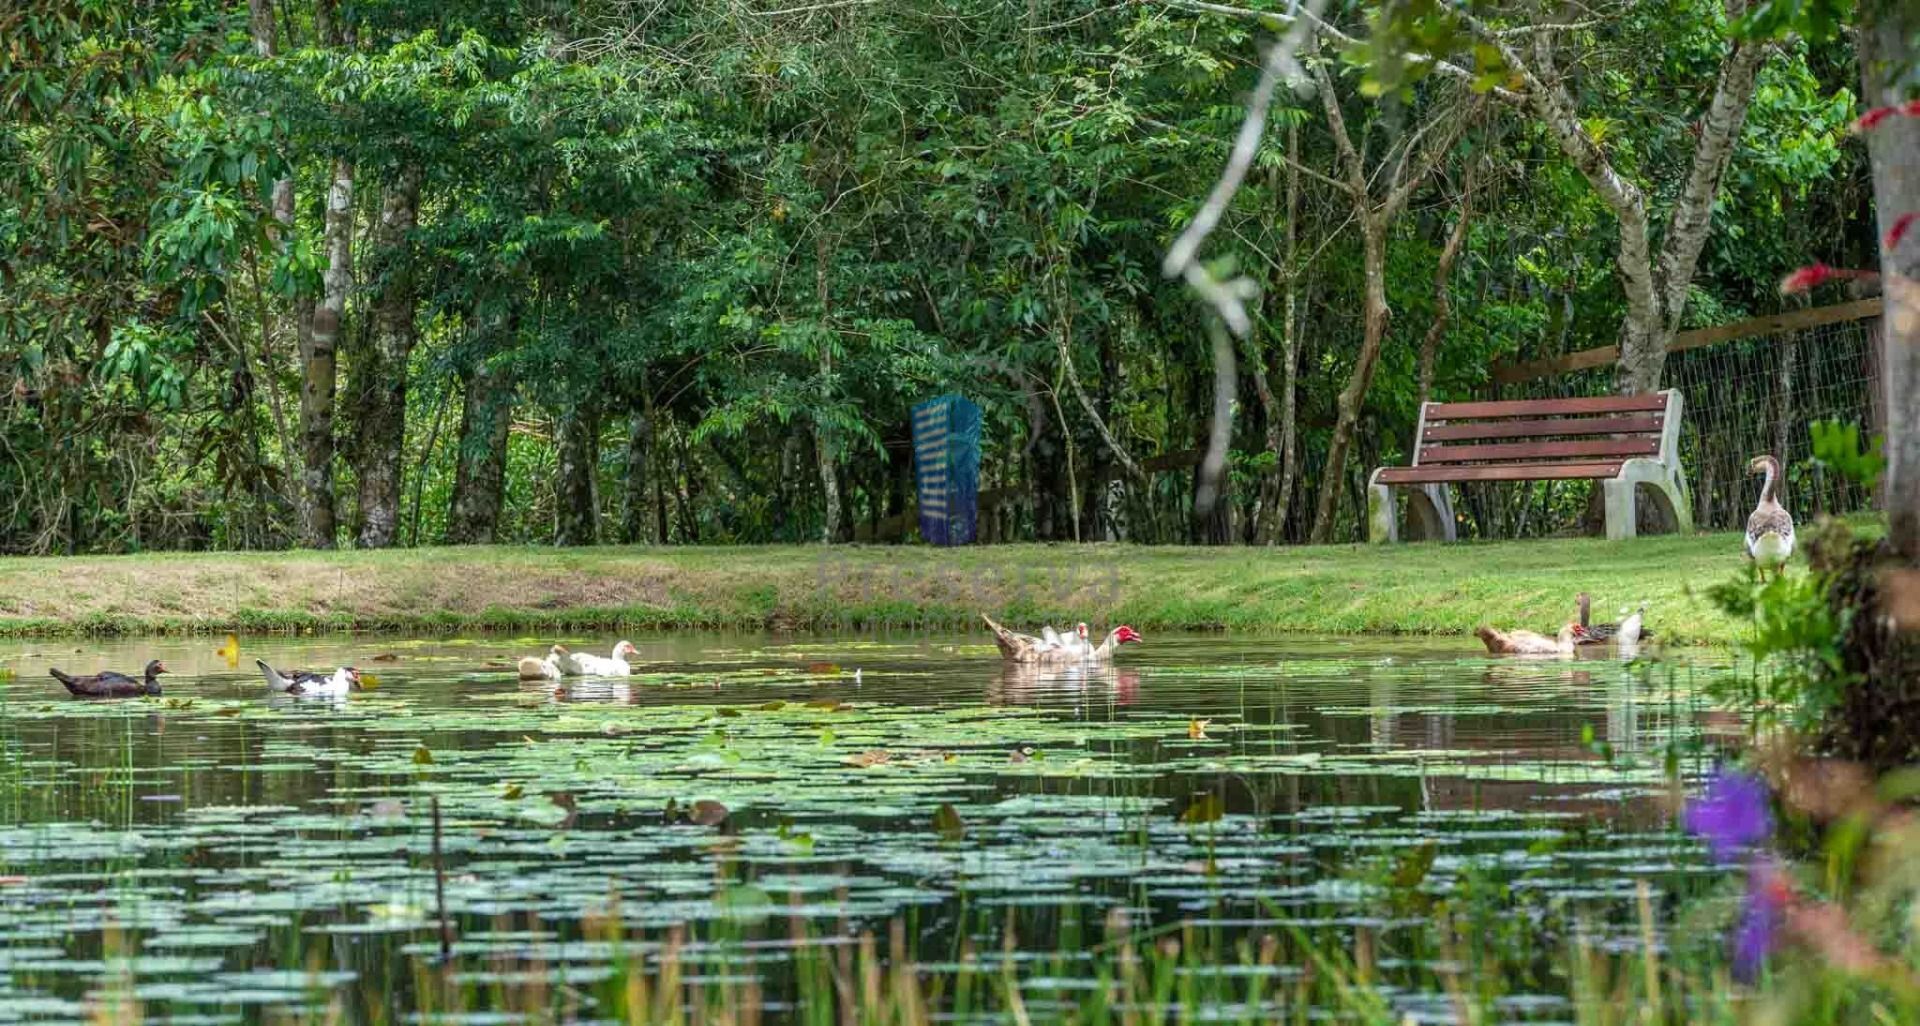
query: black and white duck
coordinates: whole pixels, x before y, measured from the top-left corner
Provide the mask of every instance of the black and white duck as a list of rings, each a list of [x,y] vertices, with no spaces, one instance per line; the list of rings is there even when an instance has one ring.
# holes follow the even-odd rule
[[[168,672],[160,660],[156,659],[146,664],[142,679],[113,671],[106,671],[90,676],[71,676],[56,668],[50,668],[50,674],[61,683],[75,697],[94,699],[125,698],[147,695],[159,696],[163,691],[157,677]]]
[[[261,660],[256,659],[256,665],[260,670],[271,692],[299,696],[342,697],[361,686],[360,671],[353,667],[341,667],[329,674],[301,671],[281,672]]]

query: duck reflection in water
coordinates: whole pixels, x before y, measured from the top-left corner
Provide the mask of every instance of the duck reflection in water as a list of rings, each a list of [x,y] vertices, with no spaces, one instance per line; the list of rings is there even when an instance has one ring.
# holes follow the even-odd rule
[[[1087,700],[1107,700],[1118,706],[1131,706],[1138,700],[1141,676],[1139,671],[1098,663],[1055,665],[1006,663],[1002,665],[988,687],[987,700],[992,705],[1076,705]]]
[[[635,690],[631,683],[618,679],[576,678],[558,682],[545,681],[533,682],[538,689],[546,694],[552,703],[581,703],[630,705],[635,703]]]

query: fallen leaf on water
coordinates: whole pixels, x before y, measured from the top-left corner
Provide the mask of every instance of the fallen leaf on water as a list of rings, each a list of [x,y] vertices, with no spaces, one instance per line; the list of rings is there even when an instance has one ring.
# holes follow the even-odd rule
[[[1188,725],[1188,738],[1195,740],[1207,740],[1208,736],[1206,732],[1211,722],[1211,719],[1193,718]]]
[[[393,653],[381,653],[373,656],[371,661],[380,662],[390,662],[397,661],[399,657]]]
[[[774,700],[763,704],[757,708],[761,711],[772,712],[782,710],[786,704],[783,700]]]
[[[703,799],[693,802],[690,821],[696,825],[707,826],[717,825],[727,819],[729,811],[725,805],[717,801]]]
[[[866,767],[887,763],[892,760],[892,754],[886,750],[874,749],[859,753],[849,758],[850,763],[857,766]]]
[[[937,809],[933,819],[933,828],[943,839],[954,841],[962,839],[965,834],[965,825],[956,808],[951,803],[944,803]]]
[[[842,670],[838,665],[830,662],[814,662],[806,665],[805,669],[806,673],[824,675],[839,674]]]
[[[415,749],[412,758],[413,763],[417,765],[429,765],[434,763],[434,759],[430,750],[423,743]]]
[[[502,798],[510,801],[520,799],[524,793],[522,785],[515,783],[509,783],[503,789],[502,794]]]

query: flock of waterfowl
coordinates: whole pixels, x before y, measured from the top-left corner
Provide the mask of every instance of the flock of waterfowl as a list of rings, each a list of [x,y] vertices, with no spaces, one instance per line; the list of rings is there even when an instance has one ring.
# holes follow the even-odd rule
[[[1584,591],[1577,596],[1578,621],[1567,621],[1553,637],[1529,630],[1481,626],[1475,632],[1491,654],[1501,655],[1571,657],[1579,647],[1613,645],[1629,656],[1654,633],[1645,627],[1643,603],[1617,623],[1591,623],[1591,598]],[[1142,636],[1129,625],[1116,626],[1095,646],[1084,621],[1063,634],[1048,624],[1037,636],[1013,632],[982,613],[1004,661],[1014,664],[1068,666],[1108,663],[1122,646],[1143,641]],[[1747,523],[1745,553],[1760,573],[1778,575],[1794,549],[1794,519],[1779,501],[1780,460],[1769,453],[1752,458],[1748,472],[1765,475],[1761,496]],[[605,657],[573,652],[561,644],[553,644],[545,657],[521,657],[516,670],[522,680],[559,680],[569,676],[622,677],[634,673],[629,659],[639,657],[639,649],[624,639]],[[158,696],[163,692],[158,677],[167,671],[161,660],[149,661],[140,678],[108,670],[91,676],[72,676],[54,667],[49,673],[76,697],[94,699]],[[263,660],[255,661],[271,693],[299,696],[339,697],[363,686],[361,671],[348,665],[329,673],[277,670]]]
[[[1617,645],[1624,656],[1634,655],[1640,642],[1652,638],[1652,632],[1644,628],[1644,603],[1617,624],[1590,624],[1590,598],[1584,591],[1577,596],[1579,619],[1564,623],[1555,637],[1524,629],[1505,630],[1483,625],[1475,632],[1492,655],[1571,657],[1580,646]],[[1753,457],[1748,463],[1749,474],[1764,474],[1761,496],[1748,519],[1745,535],[1745,554],[1763,580],[1770,573],[1777,578],[1794,550],[1794,519],[1779,501],[1780,461],[1770,453]]]

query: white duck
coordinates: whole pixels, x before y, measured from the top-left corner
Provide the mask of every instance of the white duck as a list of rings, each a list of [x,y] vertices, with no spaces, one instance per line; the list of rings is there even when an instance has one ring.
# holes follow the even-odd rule
[[[1778,502],[1779,460],[1770,453],[1754,457],[1748,464],[1749,474],[1764,472],[1765,478],[1760,499],[1748,520],[1745,540],[1746,552],[1763,574],[1770,569],[1778,576],[1794,549],[1794,521],[1792,515]]]
[[[262,660],[255,660],[271,692],[300,696],[344,697],[352,690],[361,687],[360,671],[353,667],[342,667],[327,675],[304,671],[280,672]]]
[[[1074,637],[1064,638],[1054,635],[1056,641],[1050,643],[1044,635],[1039,637],[1012,632],[983,614],[982,618],[993,632],[998,646],[1005,660],[1016,663],[1071,664],[1089,662],[1104,662],[1110,659],[1119,646],[1143,640],[1140,634],[1129,626],[1123,625],[1115,628],[1099,647],[1091,647],[1084,638],[1085,624],[1078,625]]]
[[[627,660],[627,656],[638,657],[640,652],[630,641],[622,640],[615,645],[610,658],[604,658],[587,654],[573,654],[571,658],[577,668],[576,675],[601,676],[628,676],[633,671]]]

